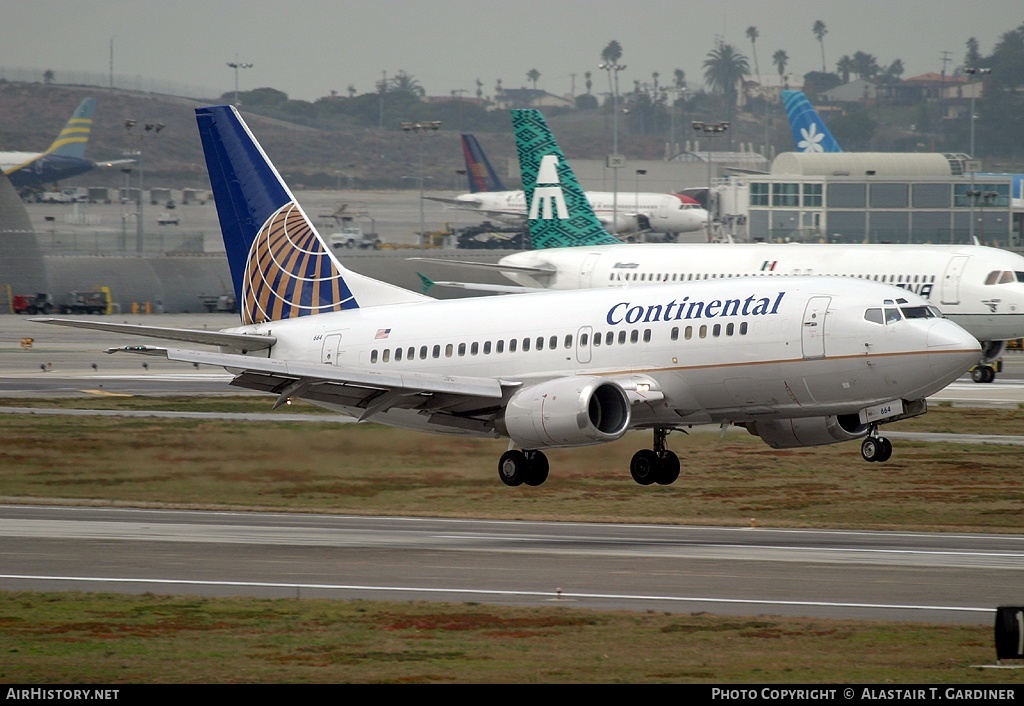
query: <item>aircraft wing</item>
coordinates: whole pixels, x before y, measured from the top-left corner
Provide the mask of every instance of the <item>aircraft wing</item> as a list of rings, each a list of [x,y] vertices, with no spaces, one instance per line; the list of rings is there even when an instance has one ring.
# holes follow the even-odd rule
[[[430,422],[441,426],[482,431],[490,429],[490,417],[501,409],[504,388],[517,387],[520,383],[488,378],[409,372],[380,372],[367,369],[280,360],[225,353],[144,346],[107,349],[108,353],[125,352],[164,357],[168,360],[223,367],[235,375],[230,385],[279,395],[274,409],[293,397],[363,409],[360,421],[393,408],[409,409],[430,416]]]
[[[462,267],[496,270],[503,272],[514,272],[532,275],[549,276],[555,274],[555,269],[548,267],[537,267],[525,266],[505,265],[498,263],[490,263],[445,259],[439,258],[411,257],[405,259],[424,261]]]
[[[127,164],[135,164],[138,160],[130,159],[117,159],[115,160],[107,160],[94,162],[94,166],[97,168],[108,168],[120,166]]]
[[[123,334],[149,337],[211,345],[250,351],[260,350],[272,347],[276,342],[276,337],[271,336],[192,329],[172,328],[71,319],[43,318],[34,318],[29,321],[80,328],[91,329]]]
[[[477,204],[450,198],[426,196],[423,198],[448,205],[461,210],[465,210],[495,218],[502,219],[512,219],[512,218],[525,220],[526,214],[520,210],[516,210],[485,208]]]
[[[459,289],[471,291],[489,292],[499,294],[509,294],[537,292],[539,288],[510,285],[496,285],[479,283],[452,281],[436,281],[430,280],[429,287],[425,285],[425,289],[432,287],[437,287]]]

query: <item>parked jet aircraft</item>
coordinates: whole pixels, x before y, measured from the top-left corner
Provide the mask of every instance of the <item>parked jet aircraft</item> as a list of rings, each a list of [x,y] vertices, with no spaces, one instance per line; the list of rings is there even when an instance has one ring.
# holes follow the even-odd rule
[[[978,355],[978,342],[914,294],[872,282],[809,277],[675,283],[627,290],[610,289],[531,293],[520,296],[434,300],[347,270],[325,243],[234,107],[198,107],[197,118],[243,324],[219,333],[79,320],[44,319],[40,321],[220,346],[220,352],[130,345],[126,351],[224,367],[235,375],[231,385],[276,394],[278,406],[295,397],[366,420],[423,431],[511,439],[497,467],[506,485],[540,485],[549,474],[543,449],[598,444],[619,439],[630,429],[653,430],[653,448],[636,452],[629,470],[639,484],[674,482],[680,461],[665,445],[668,432],[698,423],[739,424],[775,447],[814,445],[862,438],[862,456],[873,461],[888,459],[893,446],[877,433],[877,424],[924,413],[925,398],[958,377]]]
[[[544,248],[511,254],[494,263],[436,260],[451,265],[497,269],[519,286],[506,287],[505,292],[521,292],[527,289],[569,289],[785,275],[823,275],[884,282],[917,293],[940,307],[943,313],[981,341],[985,349],[972,374],[975,382],[990,382],[996,378],[995,363],[1005,351],[1006,341],[1024,337],[1024,257],[1002,249],[963,245],[783,244],[626,244],[604,245],[598,233],[603,229],[588,208],[573,208],[568,193],[579,185],[539,111],[513,111],[524,184],[545,194],[545,204],[569,204],[535,213],[530,222],[531,239],[544,243]],[[439,285],[494,292],[499,285],[483,287],[469,283],[435,282]]]
[[[49,148],[44,153],[22,152],[0,152],[0,168],[16,188],[39,186],[82,174],[98,167],[126,163],[133,160],[118,160],[114,162],[97,163],[85,158],[85,152],[92,127],[96,104],[95,98],[85,98]]]
[[[612,230],[621,233],[642,230],[670,233],[694,232],[706,227],[709,215],[694,198],[680,194],[668,194],[644,192],[619,192],[616,200],[614,192],[589,192],[585,194],[601,223]],[[474,136],[463,134],[462,139],[470,192],[451,199],[439,197],[427,197],[465,210],[475,211],[493,219],[519,224],[524,222],[528,215],[523,190],[506,190]],[[609,236],[608,243],[621,242],[616,238]]]

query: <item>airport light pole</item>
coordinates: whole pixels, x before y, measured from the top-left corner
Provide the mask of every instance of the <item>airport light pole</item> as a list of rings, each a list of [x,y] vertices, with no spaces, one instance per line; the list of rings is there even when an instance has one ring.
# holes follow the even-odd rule
[[[712,230],[711,201],[711,142],[712,138],[723,134],[727,131],[730,122],[707,123],[700,121],[693,121],[692,126],[695,131],[704,133],[707,138],[708,145],[707,150],[708,178],[707,179],[707,193],[705,201],[705,207],[707,211],[707,236],[709,242],[711,240]]]
[[[613,100],[613,152],[607,159],[607,166],[611,167],[613,171],[613,231],[617,230],[618,169],[624,165],[625,161],[623,156],[619,153],[618,142],[618,74],[628,67],[611,61],[599,64],[599,68],[607,72]]]
[[[238,106],[239,78],[239,69],[245,69],[252,68],[254,64],[247,62],[238,62],[237,60],[233,62],[227,62],[227,65],[234,69],[234,105]]]
[[[979,194],[975,189],[975,173],[978,169],[978,164],[975,158],[975,109],[976,87],[971,86],[969,125],[969,147],[971,182],[969,195],[970,199],[970,212],[969,235],[972,243],[974,242],[975,232],[975,220],[974,211],[975,203]],[[964,69],[964,74],[975,75],[985,75],[991,72],[990,68],[969,67]]]
[[[143,140],[148,133],[155,137],[166,126],[162,123],[145,123],[142,130],[136,133],[140,138],[138,153],[139,189],[137,203],[136,225],[137,237],[136,250],[141,255],[144,249],[144,224],[143,220],[144,208],[144,175]],[[133,119],[125,119],[124,124],[128,135],[133,135],[132,131],[139,122]]]
[[[426,133],[439,131],[442,121],[417,121],[415,122],[402,122],[401,126],[404,132],[418,135],[418,156],[419,174],[418,179],[419,185],[420,231],[419,236],[421,249],[425,247],[424,185],[423,166],[423,137]]]
[[[634,171],[636,175],[635,192],[635,210],[639,215],[639,186],[640,176],[647,174],[647,170],[643,169],[638,169]]]

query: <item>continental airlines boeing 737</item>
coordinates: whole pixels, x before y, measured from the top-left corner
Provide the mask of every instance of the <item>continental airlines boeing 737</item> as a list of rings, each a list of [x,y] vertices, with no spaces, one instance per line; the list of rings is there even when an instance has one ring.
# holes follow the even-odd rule
[[[619,439],[630,429],[651,430],[654,444],[633,456],[630,473],[639,484],[672,483],[679,475],[679,459],[665,446],[668,433],[695,424],[739,424],[777,448],[862,439],[862,455],[869,460],[886,460],[893,446],[877,433],[877,425],[925,412],[925,398],[958,377],[978,357],[978,342],[914,294],[873,282],[806,277],[674,283],[624,290],[607,288],[513,296],[435,300],[349,271],[327,246],[234,107],[198,107],[197,119],[241,313],[241,326],[217,332],[55,319],[41,321],[218,346],[219,352],[131,345],[129,352],[224,367],[234,375],[232,385],[275,395],[278,406],[295,397],[365,420],[433,433],[509,438],[509,449],[498,462],[499,477],[506,485],[540,485],[549,473],[544,449],[598,444]]]
[[[575,207],[568,194],[580,187],[540,113],[534,110],[514,110],[513,115],[524,184],[536,195],[529,227],[533,241],[544,243],[543,248],[508,255],[495,263],[473,263],[445,260],[445,264],[497,269],[517,285],[478,285],[462,282],[438,282],[434,284],[495,292],[519,292],[535,289],[570,289],[674,283],[785,275],[820,275],[891,284],[924,297],[982,342],[984,349],[971,374],[976,382],[991,382],[997,373],[994,364],[1005,351],[1006,341],[1024,337],[1024,257],[998,248],[960,245],[824,244],[604,244],[601,225],[583,202]]]
[[[44,153],[26,152],[0,152],[0,168],[15,188],[39,186],[85,173],[97,167],[126,163],[133,160],[118,160],[106,163],[97,163],[85,158],[85,152],[93,123],[96,103],[95,98],[84,98],[58,136]]]
[[[685,195],[637,192],[619,192],[617,198],[613,192],[598,192],[588,191],[586,196],[597,217],[604,226],[616,232],[631,232],[643,230],[671,233],[694,232],[706,227],[709,215],[695,200]],[[506,190],[479,144],[472,135],[462,135],[463,149],[471,192],[453,198],[427,197],[431,200],[442,202],[464,210],[475,211],[490,218],[518,224],[523,223],[527,217],[526,201],[522,190]],[[617,238],[607,235],[608,243],[620,242]]]

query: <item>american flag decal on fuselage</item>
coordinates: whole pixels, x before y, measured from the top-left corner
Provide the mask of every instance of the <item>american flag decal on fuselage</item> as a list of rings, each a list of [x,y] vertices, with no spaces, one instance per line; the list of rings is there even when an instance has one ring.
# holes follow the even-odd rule
[[[299,207],[290,201],[272,215],[255,236],[247,259],[242,296],[242,315],[244,324],[293,318],[359,307],[352,295],[326,246]]]

